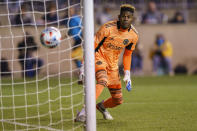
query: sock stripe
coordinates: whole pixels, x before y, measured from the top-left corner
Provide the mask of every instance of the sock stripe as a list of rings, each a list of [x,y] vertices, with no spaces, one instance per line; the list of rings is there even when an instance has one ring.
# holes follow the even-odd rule
[[[121,87],[120,89],[112,88],[107,88],[111,91],[121,91]]]

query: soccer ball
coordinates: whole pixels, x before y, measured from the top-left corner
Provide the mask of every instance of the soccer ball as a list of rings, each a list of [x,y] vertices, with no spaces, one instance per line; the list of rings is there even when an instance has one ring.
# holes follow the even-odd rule
[[[53,48],[59,45],[61,41],[61,34],[59,30],[57,28],[53,27],[49,27],[45,29],[44,29],[41,34],[40,39],[43,46],[44,44],[44,46],[49,48]]]

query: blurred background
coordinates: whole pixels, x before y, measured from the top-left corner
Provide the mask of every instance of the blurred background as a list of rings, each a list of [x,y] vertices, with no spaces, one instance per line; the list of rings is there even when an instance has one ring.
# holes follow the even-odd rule
[[[139,33],[139,40],[137,48],[133,54],[132,69],[135,75],[140,75],[147,74],[158,75],[167,74],[171,75],[180,73],[184,73],[195,74],[197,69],[196,65],[197,63],[197,55],[193,47],[196,47],[196,42],[195,35],[197,28],[196,21],[197,23],[197,1],[193,0],[129,0],[121,1],[117,0],[107,1],[97,0],[95,6],[95,21],[96,29],[102,24],[109,20],[117,19],[117,14],[119,14],[119,5],[127,3],[134,5],[136,8],[135,19],[133,23]],[[166,41],[162,46],[157,43],[159,36],[163,37],[161,38]],[[158,52],[159,49],[162,52]],[[166,47],[163,45],[167,45]]]
[[[161,75],[188,74],[197,74],[197,42],[196,38],[197,30],[197,0],[130,0],[94,0],[94,11],[95,33],[101,25],[108,21],[117,19],[119,14],[120,5],[126,3],[134,5],[136,9],[133,23],[139,34],[139,41],[135,51],[132,57],[132,71],[135,76],[152,75]],[[15,77],[20,77],[24,66],[24,62],[19,60],[24,59],[22,48],[27,52],[31,52],[32,56],[41,63],[37,65],[42,75],[46,75],[48,70],[52,75],[60,71],[69,71],[71,65],[73,70],[79,68],[80,64],[77,58],[72,58],[70,50],[74,50],[77,45],[81,44],[82,38],[78,41],[70,34],[69,29],[76,26],[82,28],[82,21],[77,25],[70,25],[71,19],[78,15],[81,20],[83,18],[82,9],[82,0],[49,0],[45,1],[23,0],[0,0],[0,26],[1,70],[2,76],[8,76],[13,72]],[[62,33],[63,37],[61,45],[59,47],[52,49],[48,49],[42,46],[39,39],[41,30],[49,26],[55,26],[59,28]],[[59,61],[64,60],[59,67],[60,63],[56,62],[58,56]],[[53,62],[48,69],[45,65],[51,62]],[[70,59],[74,59],[73,64],[68,64]],[[44,54],[51,52],[48,57]],[[59,52],[62,51],[59,57],[57,52]],[[120,58],[120,67],[122,67],[121,62]],[[73,7],[74,11],[70,11]],[[31,38],[28,37],[33,37],[33,41]],[[19,44],[23,42],[25,44]]]

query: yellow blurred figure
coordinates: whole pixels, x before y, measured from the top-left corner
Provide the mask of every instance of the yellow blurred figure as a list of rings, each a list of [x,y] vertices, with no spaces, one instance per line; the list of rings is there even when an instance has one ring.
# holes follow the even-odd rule
[[[81,47],[78,47],[72,51],[71,56],[72,58],[82,61],[83,59],[83,51]]]
[[[156,40],[154,45],[150,52],[150,58],[152,59],[153,65],[153,72],[156,74],[171,74],[169,75],[173,74],[172,69],[171,58],[172,60],[173,51],[172,44],[168,41],[166,40],[162,34],[157,34],[156,36]]]

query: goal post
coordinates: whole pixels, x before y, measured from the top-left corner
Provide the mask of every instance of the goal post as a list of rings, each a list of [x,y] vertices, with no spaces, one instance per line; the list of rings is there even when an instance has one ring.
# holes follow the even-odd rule
[[[95,88],[95,68],[94,45],[94,29],[93,4],[93,0],[85,0],[83,1],[84,25],[84,46],[85,52],[84,50],[85,68],[85,95],[86,115],[86,130],[89,131],[96,131],[96,111]]]

